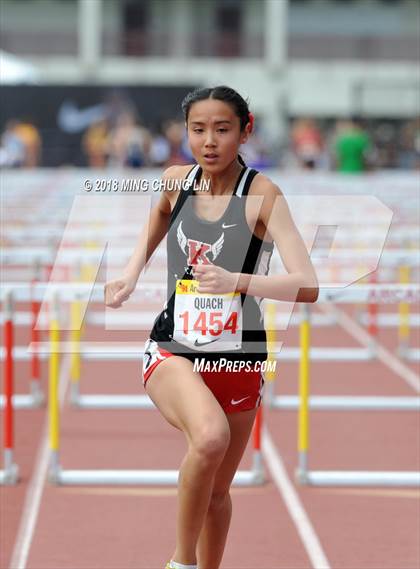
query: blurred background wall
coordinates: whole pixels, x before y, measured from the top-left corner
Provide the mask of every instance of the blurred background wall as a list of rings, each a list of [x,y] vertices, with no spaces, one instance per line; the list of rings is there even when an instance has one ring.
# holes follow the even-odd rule
[[[266,148],[249,150],[262,156],[260,163],[272,165],[293,164],[291,134],[297,121],[307,119],[318,130],[324,146],[330,144],[340,120],[356,118],[372,139],[371,164],[383,167],[418,167],[419,136],[419,3],[414,0],[2,0],[0,4],[2,105],[0,127],[3,132],[11,119],[25,120],[36,126],[43,145],[41,165],[56,166],[63,163],[86,164],[88,160],[81,141],[95,114],[93,109],[119,97],[135,110],[135,121],[149,130],[151,140],[165,133],[169,117],[180,121],[180,102],[184,93],[194,86],[229,84],[249,99]],[[383,147],[392,144],[396,148],[403,138],[414,153],[410,159],[384,152]],[[22,67],[22,77],[8,79],[3,62],[11,54]],[[334,167],[334,161],[325,156],[316,163],[326,168]],[[148,160],[149,166],[166,162]]]

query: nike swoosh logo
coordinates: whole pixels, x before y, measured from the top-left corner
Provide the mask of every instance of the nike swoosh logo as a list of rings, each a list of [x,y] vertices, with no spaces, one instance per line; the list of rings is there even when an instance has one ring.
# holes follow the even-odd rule
[[[251,396],[247,396],[239,400],[236,400],[232,399],[231,402],[232,405],[236,405],[249,398]]]
[[[194,345],[196,346],[200,346],[209,344],[214,342],[218,340],[220,338],[215,338],[215,339],[208,341],[202,342],[198,342],[198,339],[195,340]]]
[[[223,223],[222,226],[223,229],[228,228],[234,227],[238,225],[236,224],[231,224],[227,225]]]

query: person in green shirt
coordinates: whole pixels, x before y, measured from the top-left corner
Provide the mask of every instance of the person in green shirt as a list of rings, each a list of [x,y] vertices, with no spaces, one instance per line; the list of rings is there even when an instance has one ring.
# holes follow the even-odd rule
[[[349,120],[339,125],[338,132],[334,147],[337,163],[337,168],[339,172],[348,173],[357,173],[364,172],[367,168],[367,154],[371,147],[371,142],[367,133],[357,122]]]

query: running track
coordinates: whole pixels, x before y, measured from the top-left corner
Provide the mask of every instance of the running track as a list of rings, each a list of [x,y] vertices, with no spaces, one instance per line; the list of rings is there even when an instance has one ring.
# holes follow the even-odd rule
[[[314,567],[416,569],[419,565],[419,492],[413,489],[349,488],[303,488],[295,484],[296,450],[296,412],[265,409],[264,451],[268,480],[263,487],[233,489],[234,513],[223,569],[300,569]],[[2,550],[0,564],[1,568],[60,569],[112,568],[161,569],[173,550],[176,497],[174,488],[53,487],[46,480],[46,414],[44,410],[17,412],[17,456],[23,481],[15,487],[1,488],[2,518]],[[177,468],[186,449],[182,434],[166,425],[156,410],[111,411],[75,410],[65,400],[62,410],[62,446],[61,461],[64,468]],[[310,466],[315,469],[354,469],[419,470],[419,441],[418,418],[415,413],[381,412],[312,412]],[[319,394],[413,395],[416,391],[384,363],[312,363],[312,393]],[[138,363],[83,362],[84,393],[142,393]],[[318,328],[313,333],[314,345],[361,345],[346,330]],[[278,367],[277,394],[296,394],[297,365],[290,362]],[[380,341],[385,347],[395,345],[395,332],[381,330]],[[68,362],[63,357],[61,389],[64,394],[68,385]],[[284,337],[286,346],[297,344],[297,331],[291,328]],[[249,468],[251,456],[249,448],[240,468]],[[25,363],[17,363],[17,378],[25,374]],[[91,334],[98,338],[98,331],[87,330],[87,337]],[[24,342],[24,334],[19,330],[18,343]]]
[[[267,482],[263,487],[233,489],[234,513],[222,569],[298,569],[329,567],[336,569],[417,569],[420,565],[419,490],[374,488],[309,488],[296,485],[294,475],[297,461],[296,440],[296,412],[264,409],[266,431],[263,444]],[[54,487],[46,479],[48,453],[46,409],[16,412],[16,459],[20,466],[21,480],[16,487],[0,487],[1,569],[162,569],[173,550],[176,497],[174,488]],[[72,408],[68,401],[68,360],[63,357],[61,373],[62,417],[61,439],[62,443],[61,462],[64,468],[178,468],[186,448],[181,433],[165,424],[157,411],[83,411]],[[419,470],[419,417],[413,412],[311,412],[310,467],[314,469]],[[395,357],[396,330],[380,329],[379,341],[383,347],[381,361],[365,363],[312,363],[312,394],[385,395],[414,395],[418,389],[418,365],[398,362]],[[83,362],[83,393],[143,393],[139,372],[141,362]],[[352,325],[352,310],[345,309],[351,317],[344,318],[342,327],[313,329],[313,346],[361,346],[363,333]],[[41,208],[40,195],[54,203],[58,183],[68,187],[72,175],[59,173],[46,186],[43,173],[34,173],[34,192],[28,196]],[[287,363],[277,367],[276,394],[295,394],[297,390],[297,364]],[[17,362],[16,367],[16,392],[27,391],[28,363]],[[287,346],[297,346],[297,329],[290,329],[282,338]],[[30,341],[27,332],[19,327],[15,343],[22,345]],[[240,468],[250,468],[251,451],[249,447]],[[103,339],[96,329],[87,329],[87,338]],[[42,367],[45,391],[48,366],[44,363]],[[123,338],[132,341],[139,339],[132,333]],[[29,310],[28,305],[19,304],[17,310]],[[413,330],[412,346],[419,344]]]

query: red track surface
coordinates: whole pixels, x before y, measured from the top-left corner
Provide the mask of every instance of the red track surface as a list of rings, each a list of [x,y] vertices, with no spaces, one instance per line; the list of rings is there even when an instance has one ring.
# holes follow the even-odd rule
[[[25,567],[32,569],[162,569],[174,549],[176,492],[174,488],[56,487],[44,481],[41,501]],[[419,491],[411,489],[359,488],[311,488],[298,486],[293,482],[296,463],[296,412],[265,409],[265,422],[332,568],[337,569],[417,569],[420,564]],[[63,468],[178,468],[186,448],[182,434],[169,426],[155,410],[112,411],[76,410],[66,401],[63,408],[61,431],[61,463]],[[419,470],[419,416],[412,412],[311,412],[310,467],[314,469],[389,470]],[[227,569],[300,569],[313,567],[283,497],[267,471],[268,481],[263,487],[233,489],[234,515],[222,568]],[[23,523],[23,508],[40,447],[44,444],[46,409],[16,412],[16,460],[20,465],[21,481],[16,487],[1,487],[1,568],[9,568],[19,526]],[[386,366],[376,361],[367,363],[312,363],[312,394],[387,395],[414,395],[414,390]],[[140,362],[84,362],[82,392],[87,393],[144,393],[140,377]],[[336,326],[332,329],[319,328],[313,329],[313,345],[357,346],[357,341]],[[297,363],[278,366],[276,394],[295,394],[297,390]],[[16,392],[25,392],[28,364],[19,362],[16,366]],[[396,331],[380,330],[380,343],[393,349],[396,344]],[[292,328],[285,337],[285,346],[297,345],[297,330]],[[27,342],[27,335],[20,328],[16,334],[16,344]],[[103,339],[104,335],[90,328],[86,333],[89,338]],[[250,447],[240,468],[249,468],[251,463]],[[48,373],[44,363],[43,378]],[[135,332],[125,337],[136,338]]]

